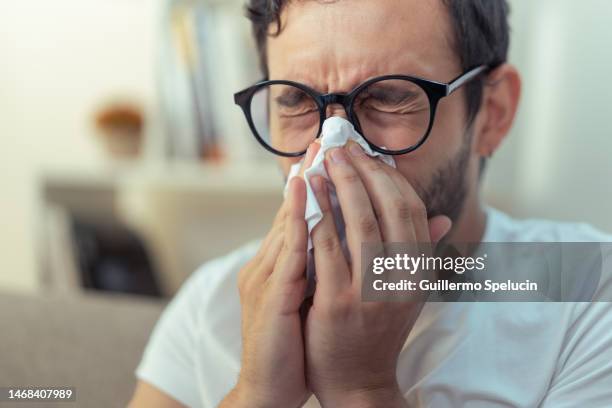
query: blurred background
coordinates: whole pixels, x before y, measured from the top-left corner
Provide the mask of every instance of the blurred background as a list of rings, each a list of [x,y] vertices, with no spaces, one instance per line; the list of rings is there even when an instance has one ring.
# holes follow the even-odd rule
[[[24,0],[16,1],[0,0],[0,255],[0,291],[67,293],[89,289],[164,297],[172,296],[186,277],[202,263],[263,234],[281,200],[282,178],[272,157],[255,144],[234,101],[231,94],[260,78],[250,31],[240,0]],[[606,0],[575,1],[571,0],[512,0],[512,62],[518,66],[524,77],[523,99],[514,130],[488,167],[485,190],[488,202],[514,215],[587,222],[611,232],[612,168],[612,99],[611,2]]]

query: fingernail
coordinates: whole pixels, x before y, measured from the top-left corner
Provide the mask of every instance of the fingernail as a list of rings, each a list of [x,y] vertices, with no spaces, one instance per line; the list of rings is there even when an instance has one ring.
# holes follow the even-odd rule
[[[361,157],[365,155],[364,151],[363,150],[359,144],[355,143],[351,143],[349,150],[350,154],[355,157]]]
[[[336,148],[332,150],[330,154],[333,162],[337,164],[347,163],[347,156],[343,148]]]

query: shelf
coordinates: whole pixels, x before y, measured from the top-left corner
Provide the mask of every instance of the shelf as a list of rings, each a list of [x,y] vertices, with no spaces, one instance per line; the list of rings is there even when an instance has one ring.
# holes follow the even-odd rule
[[[247,193],[252,192],[278,194],[282,192],[284,184],[282,172],[275,162],[246,162],[241,164],[223,165],[205,164],[173,163],[165,168],[161,168],[151,171],[137,173],[123,182],[134,183],[160,189],[186,191],[184,190],[219,192],[242,192]]]
[[[231,164],[213,164],[181,162],[174,162],[163,165],[131,164],[112,165],[106,168],[94,169],[67,169],[55,168],[44,172],[41,181],[46,188],[96,189],[120,189],[141,188],[206,192],[252,192],[276,194],[281,194],[284,184],[282,172],[274,161],[247,161],[243,163]]]

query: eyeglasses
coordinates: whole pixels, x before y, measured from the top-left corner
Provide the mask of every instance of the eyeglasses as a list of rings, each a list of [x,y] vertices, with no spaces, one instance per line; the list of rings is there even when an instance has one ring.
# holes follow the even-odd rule
[[[449,83],[442,83],[405,75],[388,75],[372,78],[361,84],[348,93],[334,93],[322,94],[303,84],[286,80],[265,80],[234,94],[235,103],[242,108],[251,131],[262,146],[272,153],[287,157],[296,157],[304,154],[308,146],[319,137],[326,114],[327,107],[333,104],[342,104],[349,120],[374,150],[384,154],[397,155],[409,153],[420,147],[428,137],[433,125],[438,102],[491,68],[486,65],[481,65],[466,72]]]

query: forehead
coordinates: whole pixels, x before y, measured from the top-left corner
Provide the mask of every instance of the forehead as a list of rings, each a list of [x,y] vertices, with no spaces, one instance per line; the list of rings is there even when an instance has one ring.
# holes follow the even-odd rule
[[[271,79],[289,79],[305,83],[321,91],[346,91],[364,80],[375,76],[389,74],[407,74],[447,82],[459,73],[459,61],[453,50],[452,43],[453,34],[449,15],[442,0],[339,0],[334,2],[311,0],[289,1],[281,16],[282,29],[279,35],[267,37],[269,75]],[[271,30],[275,30],[276,25],[272,25]]]

